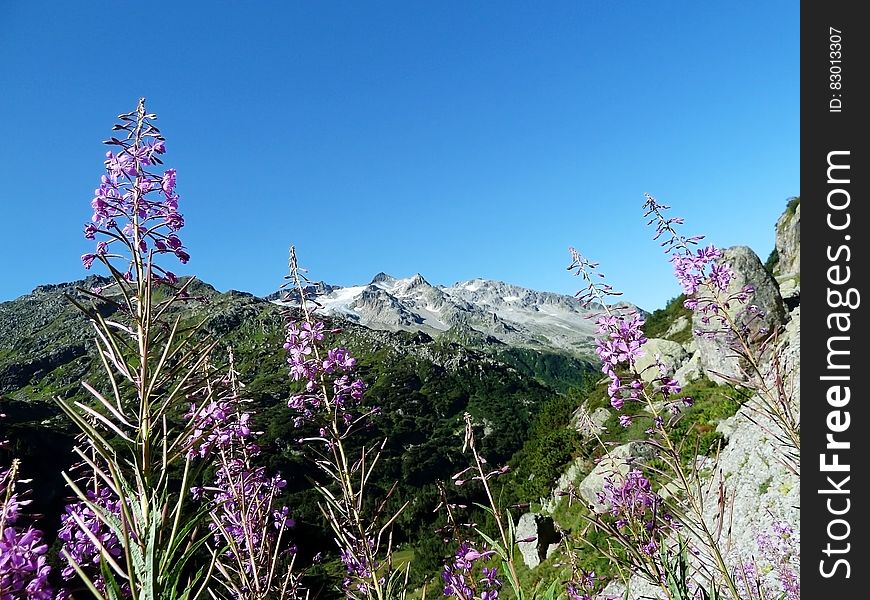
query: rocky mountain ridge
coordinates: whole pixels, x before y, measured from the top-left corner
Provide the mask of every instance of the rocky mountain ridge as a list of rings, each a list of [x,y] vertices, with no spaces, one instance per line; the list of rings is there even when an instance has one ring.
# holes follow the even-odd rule
[[[369,283],[355,286],[343,287],[322,283],[312,284],[311,291],[326,313],[375,329],[390,330],[420,331],[430,335],[482,340],[491,343],[562,352],[583,357],[592,357],[595,307],[584,307],[575,297],[549,292],[542,292],[498,281],[479,278],[444,286],[433,286],[419,273],[407,278],[398,278],[379,272]],[[293,299],[283,300],[277,293],[268,298],[279,304],[295,303]]]

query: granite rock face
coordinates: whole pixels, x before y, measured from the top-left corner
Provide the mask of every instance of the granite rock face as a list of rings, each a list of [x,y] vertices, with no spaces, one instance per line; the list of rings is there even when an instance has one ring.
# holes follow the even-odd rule
[[[777,222],[776,231],[776,250],[778,257],[778,261],[774,269],[774,273],[779,284],[781,294],[788,308],[792,309],[799,304],[800,294],[800,201],[798,197],[790,202],[789,207]]]
[[[778,220],[776,226],[776,233],[775,246],[778,256],[777,275],[786,275],[800,273],[800,202],[797,198],[797,203],[793,210],[787,209]]]
[[[557,548],[561,539],[561,535],[557,529],[552,518],[536,513],[530,512],[522,515],[516,524],[516,539],[521,540],[527,539],[530,541],[522,541],[517,544],[523,557],[524,562],[528,568],[535,568]]]
[[[650,382],[662,376],[657,366],[657,357],[668,369],[667,374],[671,375],[680,368],[689,356],[689,354],[682,344],[665,339],[651,338],[644,346],[644,355],[636,359],[635,366],[645,382]]]
[[[725,250],[719,262],[728,264],[734,273],[728,289],[729,294],[738,292],[746,286],[751,285],[755,290],[746,305],[734,301],[727,310],[729,316],[736,321],[742,321],[749,318],[747,310],[749,305],[756,305],[763,314],[762,318],[753,320],[751,326],[754,331],[762,327],[772,332],[780,327],[784,323],[786,312],[777,282],[764,267],[761,261],[751,248],[744,246],[735,246]],[[742,378],[740,362],[727,336],[723,335],[695,335],[700,363],[705,374],[712,380],[720,383]],[[719,327],[714,317],[708,323],[703,322],[704,316],[700,311],[693,314],[693,331],[710,331]],[[703,302],[704,296],[700,295],[699,299]]]

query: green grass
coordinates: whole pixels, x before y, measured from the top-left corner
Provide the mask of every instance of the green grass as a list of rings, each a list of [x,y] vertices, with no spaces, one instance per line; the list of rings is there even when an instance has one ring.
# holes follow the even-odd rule
[[[664,309],[658,309],[648,316],[644,325],[644,333],[647,338],[664,338],[679,343],[685,343],[691,340],[692,336],[691,320],[693,312],[683,306],[686,296],[682,294],[669,300]],[[680,317],[685,317],[689,324],[680,330],[668,336],[666,334],[670,328]]]

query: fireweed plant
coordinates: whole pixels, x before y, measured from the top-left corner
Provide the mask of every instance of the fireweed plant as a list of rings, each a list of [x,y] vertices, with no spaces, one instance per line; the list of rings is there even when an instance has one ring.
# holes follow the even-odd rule
[[[196,461],[209,460],[216,465],[211,483],[191,489],[193,497],[206,503],[209,509],[208,528],[213,537],[208,544],[214,567],[212,576],[232,598],[264,600],[305,597],[305,592],[300,585],[301,574],[294,571],[296,548],[287,542],[287,534],[295,524],[286,506],[279,506],[279,496],[287,482],[278,475],[269,475],[264,467],[252,463],[261,451],[255,440],[262,432],[254,431],[251,426],[252,412],[245,410],[242,389],[231,353],[228,369],[216,378],[208,378],[200,389],[191,394],[191,405],[186,417],[194,423],[187,451],[188,458]],[[215,590],[209,589],[211,597],[219,597]]]
[[[0,600],[12,600],[20,598],[27,598],[37,600],[50,600],[55,597],[48,580],[51,569],[47,562],[48,545],[43,542],[43,532],[30,525],[25,526],[22,509],[30,502],[15,490],[18,483],[27,483],[18,479],[19,462],[16,458],[8,469],[0,469]]]
[[[467,505],[449,501],[447,491],[442,486],[441,501],[436,509],[445,511],[448,525],[441,531],[451,535],[457,548],[452,562],[444,565],[442,572],[443,595],[461,600],[498,600],[505,579],[513,598],[518,600],[529,599],[554,600],[564,594],[570,600],[616,600],[612,597],[602,595],[601,590],[606,583],[606,579],[597,577],[595,573],[578,568],[574,553],[569,547],[568,556],[571,566],[571,577],[566,581],[553,580],[547,584],[540,584],[533,589],[525,589],[518,573],[517,552],[519,543],[536,543],[536,536],[517,539],[516,525],[511,509],[526,508],[528,505],[502,507],[490,481],[509,473],[509,466],[492,467],[478,449],[472,416],[466,412],[464,416],[465,425],[463,451],[470,455],[470,465],[452,476],[451,481],[454,487],[480,486],[487,504],[477,504],[495,523],[498,536],[489,536],[477,523],[460,521],[459,510],[468,509]],[[470,540],[472,534],[483,542],[479,543]]]
[[[107,382],[102,390],[86,382],[81,383],[91,396],[89,403],[57,398],[58,405],[82,432],[74,451],[80,464],[64,476],[77,499],[66,507],[59,536],[63,543],[61,553],[67,564],[61,573],[71,586],[82,586],[97,598],[195,598],[203,592],[210,566],[195,567],[192,560],[207,538],[196,533],[206,511],[191,508],[172,477],[180,472],[181,489],[187,488],[192,467],[187,452],[193,424],[177,424],[189,390],[196,385],[214,342],[170,315],[178,303],[188,300],[187,286],[155,259],[170,256],[186,263],[190,257],[178,235],[185,222],[179,210],[175,169],[157,171],[166,144],[142,98],[134,112],[122,114],[113,129],[118,134],[105,142],[112,149],[106,153],[105,172],[91,202],[93,215],[84,228],[85,238],[97,241],[94,251],[81,256],[87,270],[97,261],[111,274],[111,284],[68,297],[88,317],[94,328],[96,348]]]
[[[636,467],[624,473],[615,470],[606,480],[597,498],[602,508],[588,518],[616,544],[598,549],[616,563],[646,578],[671,600],[728,597],[738,600],[772,597],[765,586],[751,579],[751,568],[733,569],[726,561],[720,539],[726,508],[722,481],[719,486],[719,513],[712,523],[703,510],[714,481],[705,481],[695,463],[687,465],[681,456],[681,442],[669,432],[684,407],[692,405],[692,398],[680,396],[681,384],[671,376],[672,369],[656,356],[651,384],[638,373],[637,361],[644,353],[643,319],[636,310],[620,309],[608,304],[609,299],[620,294],[602,280],[604,275],[596,272],[597,266],[572,248],[571,270],[588,284],[577,295],[581,301],[598,309],[596,350],[609,383],[607,391],[612,407],[621,412],[619,424],[627,428],[642,412],[653,420],[644,442],[654,447],[660,467],[649,467],[658,478],[664,480],[669,491],[667,500],[655,491],[649,478]],[[734,272],[721,260],[722,252],[713,246],[693,249],[704,237],[684,237],[675,232],[682,219],[664,217],[665,207],[646,194],[645,215],[656,228],[655,238],[661,240],[687,297],[685,306],[699,314],[703,326],[695,335],[723,337],[743,368],[738,384],[762,398],[753,408],[777,428],[776,440],[787,447],[785,465],[796,472],[799,467],[799,428],[781,369],[780,358],[773,349],[777,338],[760,325],[761,311],[749,302],[755,290],[750,285],[736,291],[730,285]],[[783,585],[787,591],[791,582],[786,574]],[[763,367],[765,355],[773,365]]]
[[[348,449],[349,437],[368,426],[380,409],[364,404],[365,382],[354,374],[357,361],[344,347],[329,347],[328,337],[339,332],[315,317],[316,304],[310,296],[310,287],[297,262],[295,247],[290,247],[288,280],[284,283],[286,304],[295,306],[286,312],[286,338],[283,346],[286,352],[290,378],[299,386],[288,401],[288,406],[295,414],[294,422],[297,427],[315,431],[315,435],[298,439],[302,448],[326,478],[325,482],[312,482],[322,499],[319,508],[332,530],[345,572],[340,588],[347,598],[387,600],[405,597],[410,564],[396,569],[392,563],[392,525],[407,503],[390,515],[386,510],[395,485],[381,498],[372,498],[367,484],[377,465],[385,441],[364,446],[357,455],[351,456]],[[374,511],[366,511],[370,500],[374,502]]]
[[[749,284],[739,291],[728,291],[733,274],[727,265],[717,263],[722,256],[721,251],[713,246],[692,250],[704,236],[684,237],[674,227],[683,223],[681,218],[664,216],[669,206],[659,204],[651,195],[645,194],[644,216],[649,218],[648,224],[655,226],[654,240],[659,240],[673,266],[675,275],[687,297],[683,305],[698,314],[701,327],[694,332],[696,336],[724,339],[731,358],[737,361],[737,374],[718,374],[730,383],[751,390],[756,395],[749,406],[757,418],[753,421],[766,430],[779,444],[782,465],[799,475],[800,457],[800,422],[792,397],[793,390],[781,352],[777,331],[769,331],[763,320],[766,314],[751,301],[755,288]]]
[[[453,562],[444,565],[442,575],[444,596],[465,600],[477,598],[484,600],[496,600],[503,584],[499,574],[499,567],[509,583],[516,597],[523,598],[524,594],[516,569],[515,555],[517,538],[513,516],[509,510],[503,510],[496,499],[490,481],[508,472],[508,467],[492,468],[478,450],[472,417],[467,411],[464,415],[464,432],[463,453],[470,453],[471,465],[453,475],[451,479],[454,486],[479,485],[483,491],[488,505],[480,506],[492,517],[498,532],[498,537],[490,537],[474,523],[461,523],[457,514],[458,505],[447,502],[445,493],[438,508],[446,511],[449,532],[453,535],[457,548]],[[476,547],[474,542],[468,539],[468,532],[476,533],[486,544]],[[479,563],[478,568],[473,570],[475,563]]]
[[[233,374],[211,367],[209,359],[217,343],[204,333],[200,324],[184,324],[178,305],[193,300],[187,292],[192,279],[184,283],[156,259],[174,258],[185,264],[190,257],[178,234],[186,222],[179,210],[175,169],[158,170],[166,143],[141,99],[135,111],[120,115],[106,154],[105,171],[91,203],[94,215],[84,228],[85,238],[96,241],[95,251],[81,256],[86,269],[100,262],[111,274],[111,284],[69,298],[91,321],[106,381],[101,387],[82,382],[92,399],[89,403],[57,398],[58,404],[81,431],[75,453],[80,463],[64,477],[76,498],[66,508],[59,534],[65,565],[61,574],[71,588],[62,595],[83,592],[99,598],[139,600],[213,598],[278,598],[275,588],[286,590],[292,578],[276,571],[276,533],[262,531],[277,524],[277,538],[290,523],[285,511],[270,509],[281,478],[270,478],[249,464],[255,452],[247,414],[240,411]],[[217,464],[215,481],[189,493],[207,458]]]

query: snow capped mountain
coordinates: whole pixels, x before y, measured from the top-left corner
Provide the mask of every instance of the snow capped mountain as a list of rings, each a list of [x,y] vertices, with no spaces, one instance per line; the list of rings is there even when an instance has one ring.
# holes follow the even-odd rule
[[[374,329],[423,331],[435,337],[445,334],[464,339],[484,340],[518,346],[566,352],[588,358],[593,352],[594,311],[583,307],[573,296],[537,291],[493,280],[477,279],[457,283],[448,287],[431,285],[419,273],[408,278],[400,279],[380,272],[368,284],[348,287],[336,287],[319,283],[317,302],[322,305],[325,314],[345,318]]]

